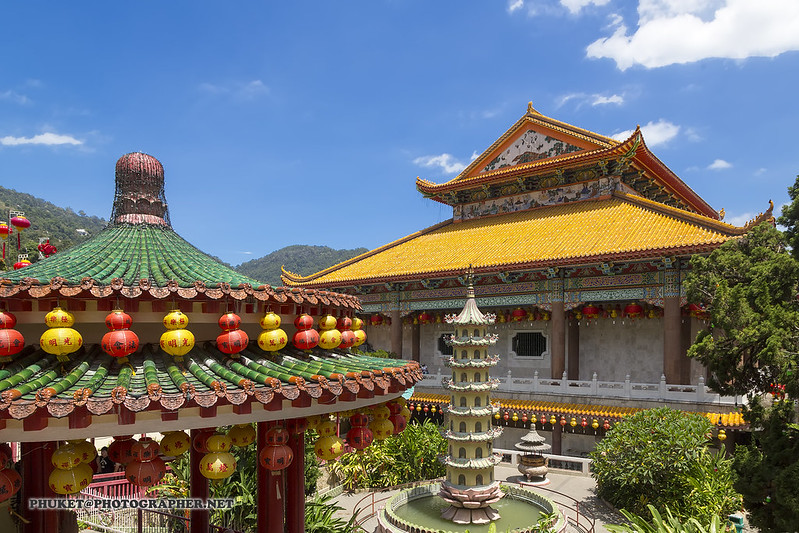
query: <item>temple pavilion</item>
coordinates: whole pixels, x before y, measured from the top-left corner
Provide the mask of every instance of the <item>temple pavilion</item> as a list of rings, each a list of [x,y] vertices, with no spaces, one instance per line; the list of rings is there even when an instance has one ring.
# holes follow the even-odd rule
[[[116,190],[109,227],[84,243],[19,270],[0,273],[0,313],[6,337],[20,346],[3,345],[4,355],[0,359],[0,442],[21,442],[22,488],[12,510],[23,519],[23,532],[59,531],[59,512],[43,512],[26,508],[29,497],[52,497],[51,461],[65,440],[113,436],[126,440],[131,435],[189,429],[192,467],[191,497],[208,498],[208,479],[212,463],[201,461],[207,452],[224,459],[231,442],[224,434],[211,437],[216,427],[257,423],[257,448],[288,446],[294,458],[286,469],[286,450],[259,464],[258,532],[303,532],[304,503],[303,446],[306,417],[363,408],[397,398],[422,377],[417,363],[356,356],[340,344],[345,336],[353,346],[351,326],[361,305],[355,296],[318,289],[271,287],[231,270],[182,239],[171,227],[165,194],[163,165],[152,156],[131,152],[116,163]],[[208,511],[191,510],[191,531],[208,532]],[[316,452],[329,457],[342,450],[335,434],[331,445]],[[132,453],[143,461],[152,454],[141,440]],[[232,467],[223,460],[214,460],[213,469]],[[106,343],[109,328],[115,337]],[[318,319],[321,333],[312,328]]]
[[[648,149],[640,128],[621,141],[547,117],[529,104],[524,115],[455,178],[441,184],[418,178],[415,186],[424,197],[451,207],[453,217],[305,278],[284,270],[283,281],[287,286],[333,290],[360,297],[368,321],[369,343],[425,364],[432,375],[423,385],[432,393],[442,390],[433,378],[446,374],[442,362],[454,352],[444,341],[453,329],[442,317],[463,307],[467,268],[473,265],[476,301],[482,309],[496,314],[501,338],[496,347],[501,359],[495,374],[503,379],[497,394],[507,399],[552,400],[559,405],[541,410],[508,407],[503,416],[545,416],[585,425],[598,420],[600,432],[607,421],[621,417],[625,409],[646,404],[629,399],[650,395],[653,403],[669,402],[700,411],[706,369],[684,355],[698,331],[706,325],[703,310],[687,301],[684,283],[693,254],[707,254],[729,239],[744,235],[752,226],[772,219],[773,205],[741,228],[724,222],[724,212],[715,210]]]

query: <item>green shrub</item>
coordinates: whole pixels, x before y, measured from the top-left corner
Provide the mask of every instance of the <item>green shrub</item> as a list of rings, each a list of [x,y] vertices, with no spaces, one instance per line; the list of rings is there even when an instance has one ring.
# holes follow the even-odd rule
[[[733,490],[734,476],[731,466],[732,461],[718,456],[706,447],[712,424],[701,414],[689,414],[667,408],[660,408],[641,411],[617,424],[597,446],[592,454],[592,476],[596,479],[598,494],[616,506],[638,515],[646,514],[649,505],[660,511],[670,508],[678,518],[692,517],[702,522],[709,522],[713,516],[723,516],[740,508],[740,496]]]

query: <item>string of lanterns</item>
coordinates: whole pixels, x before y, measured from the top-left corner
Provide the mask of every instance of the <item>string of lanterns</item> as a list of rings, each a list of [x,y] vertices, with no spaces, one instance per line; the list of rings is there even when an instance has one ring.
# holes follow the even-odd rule
[[[0,364],[11,362],[11,356],[20,352],[24,347],[24,338],[22,334],[14,328],[18,319],[11,312],[0,310]]]
[[[129,329],[132,325],[132,318],[122,310],[116,309],[106,316],[105,322],[106,326],[110,331],[104,335],[101,341],[101,347],[104,352],[118,359],[119,363],[123,364],[128,362],[127,356],[136,352],[139,347],[139,339],[137,335]]]
[[[280,316],[270,311],[260,319],[260,325],[263,330],[259,335],[257,339],[257,343],[260,348],[265,351],[272,352],[280,350],[286,346],[288,342],[288,337],[285,331],[280,328],[281,322]]]
[[[240,316],[232,312],[228,312],[220,317],[218,321],[218,326],[224,331],[216,338],[216,344],[219,350],[224,353],[232,356],[238,358],[238,354],[247,347],[249,340],[247,333],[240,329],[241,320]]]
[[[48,353],[56,356],[61,363],[70,361],[68,355],[75,352],[82,346],[83,340],[79,332],[71,327],[75,322],[74,316],[69,312],[60,307],[56,307],[45,315],[45,322],[48,328],[40,337],[40,348]]]
[[[174,357],[176,361],[182,362],[183,356],[190,352],[195,344],[195,339],[193,333],[185,328],[189,323],[189,319],[184,313],[179,310],[173,310],[163,317],[163,324],[167,331],[161,335],[160,340],[161,349]]]

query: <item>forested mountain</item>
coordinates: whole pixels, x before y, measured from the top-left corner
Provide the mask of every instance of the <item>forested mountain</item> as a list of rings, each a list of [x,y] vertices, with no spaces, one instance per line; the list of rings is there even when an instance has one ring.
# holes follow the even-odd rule
[[[317,272],[368,251],[366,248],[362,248],[338,250],[324,246],[292,245],[277,250],[263,257],[243,263],[234,268],[241,273],[274,286],[279,286],[283,285],[280,279],[282,266],[294,273],[302,275],[309,275]]]
[[[75,213],[70,207],[63,208],[37,197],[0,186],[0,221],[9,223],[9,210],[22,211],[31,222],[31,226],[20,234],[24,254],[26,248],[30,260],[35,263],[38,259],[38,247],[40,237],[50,238],[50,243],[59,250],[65,250],[95,235],[106,226],[107,220],[94,216],[88,216],[82,212]],[[7,253],[6,258],[11,264],[17,260],[16,238],[6,240]]]

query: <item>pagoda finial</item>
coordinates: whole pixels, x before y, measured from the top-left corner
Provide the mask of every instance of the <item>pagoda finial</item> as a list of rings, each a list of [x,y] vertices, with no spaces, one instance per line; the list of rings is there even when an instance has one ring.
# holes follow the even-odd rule
[[[474,270],[471,264],[470,264],[466,272],[467,292],[467,298],[475,298],[474,281]]]

